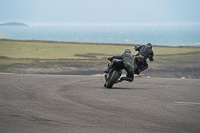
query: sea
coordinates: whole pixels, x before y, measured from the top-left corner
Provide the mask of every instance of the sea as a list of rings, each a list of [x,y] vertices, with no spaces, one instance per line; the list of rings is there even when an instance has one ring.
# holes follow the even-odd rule
[[[200,46],[200,24],[186,24],[164,25],[145,25],[129,24],[125,25],[111,24],[66,24],[64,25],[29,25],[28,27],[22,26],[0,26],[0,39],[6,39],[29,40],[42,40],[55,41],[78,42],[106,43],[127,44],[141,44],[152,43],[153,45],[166,46]]]

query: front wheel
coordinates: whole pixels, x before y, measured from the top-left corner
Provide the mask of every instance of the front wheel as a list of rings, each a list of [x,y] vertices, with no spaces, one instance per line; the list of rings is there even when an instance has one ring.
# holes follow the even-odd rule
[[[117,82],[118,78],[118,74],[119,75],[118,71],[113,71],[113,72],[111,76],[109,81],[107,81],[106,86],[108,88],[112,88],[112,87],[116,80]]]

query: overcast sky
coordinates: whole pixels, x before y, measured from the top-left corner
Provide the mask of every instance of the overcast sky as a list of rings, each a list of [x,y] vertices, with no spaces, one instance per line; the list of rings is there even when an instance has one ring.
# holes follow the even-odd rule
[[[200,23],[200,0],[0,0],[0,23],[17,21],[15,22],[34,23],[148,23],[154,24],[161,23]]]

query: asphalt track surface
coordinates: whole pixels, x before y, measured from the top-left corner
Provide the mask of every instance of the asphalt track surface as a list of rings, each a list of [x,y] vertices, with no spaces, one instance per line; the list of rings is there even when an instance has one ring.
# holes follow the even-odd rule
[[[103,78],[100,76],[87,76],[53,75],[36,75],[4,74],[0,74],[0,133],[127,133],[196,133],[200,133],[200,79],[186,79],[164,78],[156,78],[136,77],[133,83],[125,82],[117,84],[111,89],[107,89],[103,87]]]

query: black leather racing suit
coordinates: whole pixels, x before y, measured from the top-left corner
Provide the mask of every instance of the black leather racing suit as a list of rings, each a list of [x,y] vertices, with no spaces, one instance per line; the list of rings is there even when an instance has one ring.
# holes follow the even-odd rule
[[[155,60],[153,59],[154,53],[151,47],[149,47],[145,45],[142,45],[134,48],[135,50],[136,51],[140,51],[135,55],[142,55],[144,59],[144,65],[143,66],[139,66],[140,68],[139,73],[142,71],[146,70],[148,68],[148,64],[146,60],[147,59],[149,58],[150,62],[151,61]]]
[[[127,77],[132,78],[128,81],[131,82],[134,80],[134,59],[132,54],[122,54],[122,55],[110,57],[109,60],[116,59],[120,59],[124,62],[123,63],[122,69],[125,69],[127,73]],[[109,69],[116,63],[114,62],[108,66],[108,70]]]

